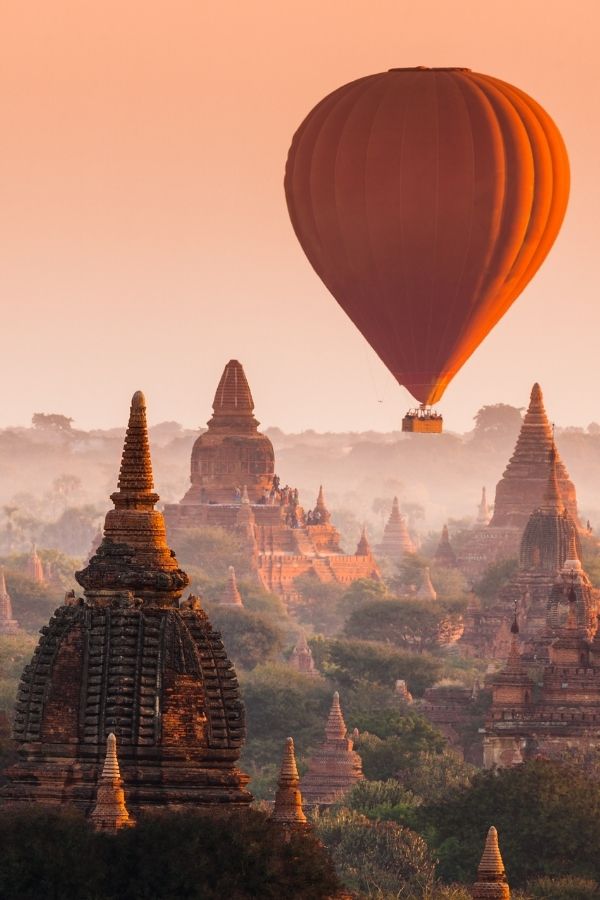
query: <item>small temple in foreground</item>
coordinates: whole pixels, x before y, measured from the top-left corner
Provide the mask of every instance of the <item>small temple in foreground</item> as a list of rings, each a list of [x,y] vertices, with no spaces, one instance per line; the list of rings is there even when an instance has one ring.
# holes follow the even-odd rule
[[[272,819],[280,824],[286,829],[308,829],[307,819],[303,809],[299,775],[296,762],[293,738],[289,737],[286,741],[277,786],[272,815]]]
[[[313,755],[309,762],[308,770],[301,780],[302,797],[307,805],[328,805],[335,802],[351,789],[353,785],[364,778],[360,756],[353,749],[353,740],[348,738],[346,725],[341,711],[338,692],[335,691],[325,731],[325,741]]]
[[[575,487],[554,444],[553,428],[548,419],[540,386],[536,383],[532,388],[529,405],[523,420],[515,448],[501,479],[497,484],[493,513],[488,525],[484,522],[490,513],[484,493],[475,526],[462,545],[458,558],[458,565],[467,576],[477,579],[490,563],[518,556],[521,539],[532,512],[542,504],[547,485],[551,455],[554,454],[558,491],[565,509],[578,528],[579,522]]]
[[[285,602],[292,605],[299,595],[294,580],[302,575],[312,574],[322,582],[349,584],[360,578],[379,578],[378,568],[365,535],[354,554],[346,554],[341,550],[339,533],[332,523],[321,486],[314,509],[306,510],[301,506],[297,490],[282,484],[275,472],[275,457],[271,440],[257,429],[259,424],[254,415],[254,401],[242,366],[238,360],[229,360],[218,384],[213,404],[213,415],[193,446],[191,461],[191,486],[179,504],[166,504],[164,513],[171,540],[184,529],[217,526],[238,535],[245,545],[257,580],[268,590],[279,595]]]
[[[0,800],[12,804],[70,804],[89,814],[93,807],[111,733],[118,739],[120,770],[131,815],[159,808],[202,808],[244,806],[253,799],[246,788],[248,777],[237,768],[245,733],[244,714],[235,672],[218,633],[214,631],[197,598],[180,599],[189,581],[167,543],[163,516],[155,507],[159,496],[154,492],[144,397],[140,391],[133,396],[116,492],[111,495],[114,506],[106,515],[103,539],[95,555],[75,577],[84,590],[81,599],[69,594],[44,628],[31,662],[24,670],[19,687],[13,732],[19,760],[7,770],[8,783],[0,789]]]
[[[126,807],[124,790],[117,756],[115,736],[112,732],[108,735],[106,757],[98,785],[96,803],[90,815],[95,830],[114,833],[123,827],[129,827],[135,824]]]

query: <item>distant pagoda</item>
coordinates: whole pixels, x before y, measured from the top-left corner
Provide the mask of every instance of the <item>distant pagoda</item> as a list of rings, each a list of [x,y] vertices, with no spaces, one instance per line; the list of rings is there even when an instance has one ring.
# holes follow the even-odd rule
[[[0,635],[7,635],[16,634],[19,630],[19,624],[13,616],[12,601],[7,589],[6,584],[4,566],[0,566]]]
[[[376,551],[380,555],[395,561],[400,561],[406,554],[415,552],[415,547],[408,531],[405,518],[399,508],[398,498],[394,496],[393,500],[391,513],[385,526],[382,540]]]
[[[524,528],[532,511],[541,504],[547,483],[550,453],[554,446],[553,431],[545,410],[540,386],[536,383],[532,388],[529,407],[524,418],[514,451],[500,482],[497,484],[493,516],[490,522],[491,527],[511,527]],[[558,453],[556,459],[557,480],[560,494],[566,508],[574,521],[578,523],[576,490]]]
[[[437,564],[446,568],[454,568],[457,563],[456,556],[450,542],[449,535],[448,526],[444,524],[441,536],[434,558],[436,563]]]
[[[334,582],[345,586],[361,578],[379,578],[377,564],[365,538],[356,554],[345,553],[340,545],[340,534],[332,522],[321,485],[314,508],[307,511],[301,506],[298,490],[282,482],[275,472],[274,449],[269,437],[258,430],[259,423],[254,415],[254,402],[243,367],[238,360],[230,360],[223,371],[214,397],[212,417],[194,443],[191,459],[191,486],[179,503],[165,505],[164,514],[169,534],[173,540],[190,529],[221,528],[236,536],[247,557],[249,576],[270,592],[275,593],[290,607],[299,602],[298,578],[310,574],[323,583]]]
[[[221,605],[239,607],[243,606],[242,598],[237,585],[235,570],[233,566],[228,566],[228,576],[226,586],[221,599]]]
[[[483,485],[480,503],[478,509],[477,519],[476,522],[477,526],[483,527],[489,524],[491,516],[490,515],[489,506],[487,500],[486,487]]]
[[[326,727],[326,739],[310,760],[308,770],[301,782],[301,788],[305,803],[312,805],[327,805],[336,802],[358,781],[364,778],[361,759],[353,749],[353,741],[347,737],[347,730],[340,707],[338,691],[333,694],[333,700]]]
[[[272,815],[272,819],[288,829],[304,829],[308,827],[306,816],[303,810],[299,776],[295,756],[293,739],[289,736],[286,741],[277,787]]]
[[[33,544],[26,563],[26,576],[38,584],[45,584],[46,581],[44,571],[43,563],[38,553],[36,545]]]
[[[244,713],[233,668],[227,657],[219,633],[213,630],[196,597],[179,602],[188,580],[167,543],[163,515],[154,508],[159,496],[154,492],[144,395],[137,391],[132,400],[117,490],[111,497],[115,507],[106,514],[103,540],[96,554],[76,577],[84,589],[83,599],[69,596],[45,627],[33,657],[21,676],[14,726],[19,761],[7,771],[9,782],[0,789],[0,798],[9,803],[72,804],[88,812],[95,801],[98,776],[104,762],[107,739],[112,732],[119,740],[121,768],[132,812],[163,807],[211,808],[247,804],[252,799],[245,787],[249,778],[236,768],[244,737]]]
[[[476,882],[473,886],[471,893],[473,900],[510,900],[510,889],[506,879],[505,870],[498,843],[497,829],[493,826],[489,828],[482,857],[478,869]]]

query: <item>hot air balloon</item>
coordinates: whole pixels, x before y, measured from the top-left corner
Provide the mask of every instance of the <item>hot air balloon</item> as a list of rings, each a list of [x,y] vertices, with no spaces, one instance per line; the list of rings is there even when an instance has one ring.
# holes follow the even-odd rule
[[[549,252],[563,220],[569,194],[569,167],[565,147],[557,127],[541,106],[521,90],[496,78],[460,68],[394,69],[358,79],[335,90],[313,108],[293,136],[285,172],[285,191],[290,218],[298,240],[315,271],[400,384],[405,386],[421,405],[404,417],[404,430],[441,431],[441,417],[431,411],[453,377],[527,285]]]

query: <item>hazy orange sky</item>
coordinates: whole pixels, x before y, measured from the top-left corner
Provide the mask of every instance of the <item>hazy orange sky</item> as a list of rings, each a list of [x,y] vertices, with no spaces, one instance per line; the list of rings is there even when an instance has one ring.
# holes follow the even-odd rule
[[[501,401],[523,406],[534,379],[542,383],[550,415],[561,425],[600,422],[600,375],[597,226],[600,192],[597,169],[600,124],[599,7],[597,0],[444,0],[256,2],[51,2],[2,4],[0,47],[0,283],[3,295],[0,380],[3,387],[0,425],[28,423],[34,410],[71,414],[79,427],[123,425],[132,391],[145,390],[152,422],[173,418],[191,426],[205,422],[223,364],[232,356],[244,362],[263,425],[324,430],[396,429],[411,400],[389,375],[310,268],[289,225],[282,184],[287,148],[299,122],[322,96],[346,81],[395,66],[466,66],[515,83],[543,104],[563,132],[573,169],[571,200],[561,235],[536,278],[448,389],[441,405],[449,428],[467,429],[481,404]]]

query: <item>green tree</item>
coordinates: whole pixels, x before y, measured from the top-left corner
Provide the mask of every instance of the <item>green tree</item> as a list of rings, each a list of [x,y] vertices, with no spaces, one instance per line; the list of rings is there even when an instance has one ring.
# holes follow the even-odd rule
[[[250,555],[243,539],[237,535],[215,526],[206,526],[201,528],[190,528],[178,532],[177,543],[177,556],[182,566],[194,567],[205,580],[219,580],[225,578],[230,564],[235,567],[237,577],[241,579],[250,577]]]
[[[417,599],[377,601],[366,603],[351,614],[343,631],[349,637],[390,643],[398,647],[411,650],[417,653],[434,650],[447,640],[448,632],[456,625],[457,617],[456,613],[449,613],[447,607],[439,601],[424,601]]]
[[[404,679],[415,696],[420,696],[439,679],[442,669],[440,661],[426,653],[417,654],[397,649],[387,644],[369,641],[334,639],[327,642],[327,669],[343,684],[352,686],[361,681],[369,682],[393,687],[397,679]]]
[[[123,829],[115,835],[96,834],[81,816],[64,810],[55,811],[34,808],[24,811],[0,810],[0,839],[4,848],[0,858],[0,896],[28,900],[84,900],[150,900],[155,897],[164,900],[218,900],[225,896],[240,900],[259,897],[269,900],[291,897],[307,900],[331,897],[339,891],[339,885],[329,858],[314,836],[305,832],[287,834],[263,813],[251,810],[224,813],[158,813],[142,818],[135,828]]]
[[[481,854],[485,836],[490,825],[494,824],[498,830],[509,883],[517,887],[533,879],[544,876],[561,877],[569,875],[599,880],[600,868],[596,849],[600,841],[600,785],[580,770],[551,761],[536,760],[517,767],[479,773],[474,777],[470,786],[458,788],[441,801],[423,806],[418,810],[419,830],[428,834],[440,860],[438,874],[446,881],[472,882]]]
[[[494,601],[497,597],[499,593],[511,580],[515,574],[518,568],[518,559],[509,558],[489,565],[484,571],[481,577],[474,586],[475,593],[482,601],[485,606]]]
[[[522,424],[522,413],[521,409],[502,403],[484,406],[478,410],[474,418],[475,422],[475,438],[479,439],[484,438],[500,439],[514,441]]]
[[[379,781],[400,777],[405,770],[415,767],[423,753],[441,753],[446,743],[442,735],[423,718],[415,714],[402,717],[398,724],[396,734],[383,738],[371,733],[361,733],[355,748],[362,758],[364,775],[369,779]]]
[[[381,581],[369,578],[362,578],[355,581],[344,591],[339,600],[339,607],[343,614],[347,615],[366,602],[370,602],[383,599],[388,596],[388,590],[385,584]]]
[[[315,819],[316,833],[330,852],[340,878],[348,889],[361,892],[361,896],[426,896],[434,883],[434,861],[425,841],[417,834],[405,827],[389,822],[374,822],[354,811],[341,810],[328,812]]]
[[[283,635],[276,625],[263,615],[240,608],[217,605],[211,605],[207,608],[212,625],[221,631],[228,655],[236,667],[250,669],[275,657],[280,653],[283,646]]]
[[[345,589],[337,582],[323,583],[313,572],[297,577],[294,581],[294,586],[301,596],[294,605],[294,612],[300,622],[311,625],[315,631],[328,635],[336,633],[340,628],[343,622],[343,617],[339,609],[339,601]]]

